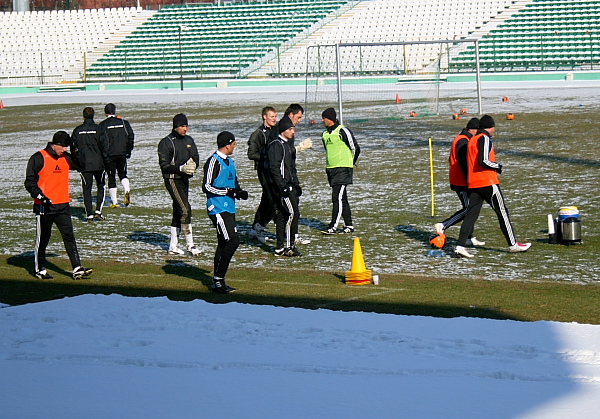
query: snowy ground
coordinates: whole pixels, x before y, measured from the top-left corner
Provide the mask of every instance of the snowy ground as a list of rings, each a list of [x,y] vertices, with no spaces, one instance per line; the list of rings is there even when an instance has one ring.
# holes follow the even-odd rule
[[[258,419],[355,418],[475,418],[597,419],[600,408],[600,326],[543,322],[530,323],[463,318],[447,319],[244,305],[236,303],[216,305],[201,301],[174,302],[164,298],[135,298],[87,295],[78,297],[0,309],[0,392],[1,418],[254,418]]]

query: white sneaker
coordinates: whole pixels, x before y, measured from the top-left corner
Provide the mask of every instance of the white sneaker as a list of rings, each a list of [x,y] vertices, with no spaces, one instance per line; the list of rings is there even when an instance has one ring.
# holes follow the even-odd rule
[[[198,256],[202,253],[201,252],[195,245],[191,246],[188,246],[187,251],[191,256]]]
[[[177,255],[181,256],[185,254],[185,252],[181,249],[177,247],[170,247],[168,251],[168,254],[171,255]]]
[[[295,244],[298,244],[307,245],[311,243],[311,240],[306,238],[304,238],[296,234],[295,239]]]
[[[439,234],[444,234],[444,227],[443,223],[436,223],[434,226],[435,231]]]
[[[463,246],[456,246],[454,253],[455,253],[455,256],[460,258],[462,257],[471,258],[475,256],[473,255],[466,250]]]
[[[467,243],[467,246],[485,246],[485,242],[483,241],[478,240],[474,237],[467,239],[466,245]]]
[[[516,244],[509,247],[509,253],[525,252],[531,247],[531,243],[523,243],[517,242]]]

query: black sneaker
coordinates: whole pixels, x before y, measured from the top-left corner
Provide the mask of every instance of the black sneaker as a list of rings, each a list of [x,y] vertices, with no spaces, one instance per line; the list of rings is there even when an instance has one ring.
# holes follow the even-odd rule
[[[342,229],[342,233],[347,234],[355,233],[354,232],[355,230],[353,226],[345,226],[343,230]]]
[[[224,279],[216,279],[218,280],[213,279],[213,283],[211,287],[211,290],[216,293],[225,294],[235,291],[236,289],[227,285]]]
[[[96,211],[94,215],[94,219],[100,221],[106,220],[105,219],[101,212],[97,211]],[[89,217],[88,218],[89,220]]]
[[[283,255],[289,257],[298,257],[302,256],[302,255],[294,245],[293,247],[285,248],[283,251]]]
[[[337,232],[336,228],[331,227],[321,231],[322,234],[328,235],[332,235],[337,233]]]
[[[278,257],[281,256],[285,255],[284,254],[285,249],[283,248],[279,248],[274,250],[274,255]]]
[[[87,217],[86,222],[91,223],[93,223],[95,220],[93,215],[91,215]]]
[[[93,269],[85,268],[81,266],[80,266],[76,268],[75,268],[72,275],[74,280],[78,280],[82,278],[82,277],[86,277],[91,275],[93,271]]]
[[[52,277],[54,276],[50,275],[45,269],[35,273],[35,276],[39,279],[45,280],[54,278]]]

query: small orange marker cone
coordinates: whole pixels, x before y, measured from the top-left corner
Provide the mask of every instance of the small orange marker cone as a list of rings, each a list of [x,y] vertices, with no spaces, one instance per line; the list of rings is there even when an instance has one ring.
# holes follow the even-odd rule
[[[352,259],[351,270],[345,273],[345,283],[349,285],[364,285],[372,283],[372,274],[371,270],[367,270],[366,267],[363,256],[359,238],[355,236],[354,241],[354,246]]]
[[[515,117],[513,113],[507,113],[506,118],[508,120],[514,120]]]
[[[395,102],[398,103],[400,103],[401,102],[399,94],[396,94]]]
[[[1,99],[0,102],[0,109],[5,109],[3,108],[5,107],[3,102]]]

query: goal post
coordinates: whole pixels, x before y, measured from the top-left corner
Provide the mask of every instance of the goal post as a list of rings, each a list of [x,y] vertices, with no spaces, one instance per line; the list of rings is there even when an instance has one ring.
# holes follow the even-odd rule
[[[388,118],[402,118],[412,116],[427,116],[448,113],[452,114],[466,108],[482,113],[478,43],[476,39],[394,42],[360,42],[311,45],[306,49],[305,92],[306,113],[309,118],[317,119],[321,109],[332,106],[337,107],[341,122],[345,116],[356,120],[362,118],[375,118],[378,110]],[[352,104],[369,104],[373,108],[370,115],[354,115],[351,110]],[[475,63],[471,57],[466,62],[460,54],[468,50],[475,50]]]

